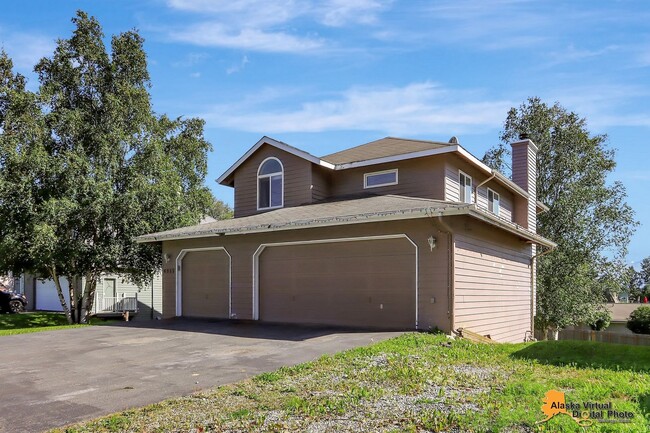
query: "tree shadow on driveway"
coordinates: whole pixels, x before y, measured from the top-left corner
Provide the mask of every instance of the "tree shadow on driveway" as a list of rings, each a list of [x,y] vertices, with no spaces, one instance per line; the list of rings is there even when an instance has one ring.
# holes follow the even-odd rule
[[[359,328],[328,326],[268,323],[255,321],[216,319],[203,319],[176,318],[172,319],[123,322],[119,321],[108,322],[101,326],[109,326],[148,329],[160,329],[173,331],[210,334],[247,338],[290,341],[303,341],[336,334],[355,334],[364,335],[377,333],[383,335],[387,333],[393,333],[397,336],[404,331],[381,330],[370,328]]]

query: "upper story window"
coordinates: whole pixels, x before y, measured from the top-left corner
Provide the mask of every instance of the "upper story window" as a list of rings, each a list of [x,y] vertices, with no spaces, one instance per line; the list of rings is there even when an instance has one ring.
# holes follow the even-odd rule
[[[487,190],[488,206],[488,210],[493,213],[497,216],[499,216],[500,206],[500,195],[489,188]]]
[[[258,210],[276,208],[283,206],[283,198],[284,176],[282,163],[276,158],[267,158],[260,165],[257,178],[258,186]]]
[[[382,171],[369,173],[364,173],[364,188],[371,188],[385,186],[394,185],[398,184],[398,170],[396,169]]]
[[[464,203],[473,203],[472,190],[472,178],[466,174],[459,170],[459,182],[460,186],[459,197],[460,201]]]

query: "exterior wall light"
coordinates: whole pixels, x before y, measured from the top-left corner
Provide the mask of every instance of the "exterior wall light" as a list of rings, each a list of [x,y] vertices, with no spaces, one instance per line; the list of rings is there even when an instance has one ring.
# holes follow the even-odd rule
[[[428,238],[428,242],[431,252],[436,246],[436,241],[437,241],[435,237],[431,236]]]

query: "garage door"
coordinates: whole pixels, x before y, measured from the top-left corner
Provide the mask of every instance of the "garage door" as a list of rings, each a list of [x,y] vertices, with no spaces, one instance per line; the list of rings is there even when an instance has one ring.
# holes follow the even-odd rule
[[[182,315],[188,317],[215,318],[229,318],[229,303],[230,267],[228,255],[222,250],[211,250],[209,251],[198,251],[188,252],[182,259]]]
[[[314,244],[265,247],[259,258],[259,320],[274,322],[330,324],[334,325],[406,329],[415,328],[416,280],[416,256],[414,247],[406,238],[343,242],[315,243]]]
[[[57,292],[54,281],[50,279],[43,280],[36,280],[35,291],[35,310],[54,311],[63,311]],[[67,279],[64,277],[60,277],[59,279],[65,300],[69,304],[69,288]]]

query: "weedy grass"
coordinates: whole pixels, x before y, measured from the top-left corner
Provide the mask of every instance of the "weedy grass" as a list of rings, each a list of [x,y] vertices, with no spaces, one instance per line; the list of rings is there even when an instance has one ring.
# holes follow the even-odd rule
[[[409,333],[393,339],[321,358],[315,361],[262,374],[252,379],[57,430],[69,433],[96,432],[333,432],[645,432],[650,424],[650,352],[648,348],[590,342],[555,341],[515,344],[481,345],[462,340],[449,341],[445,335]],[[617,411],[631,412],[634,416],[629,423],[593,423],[586,431],[567,415],[559,414],[544,424],[541,408],[545,393],[553,389],[564,392],[567,402],[610,402]]]

